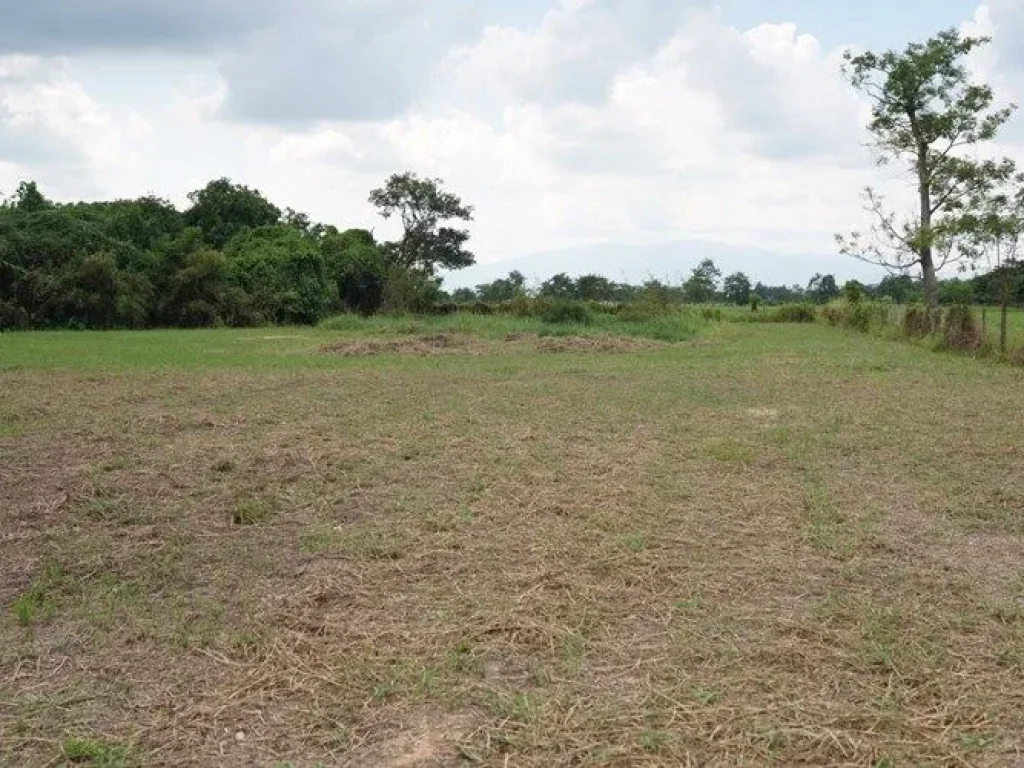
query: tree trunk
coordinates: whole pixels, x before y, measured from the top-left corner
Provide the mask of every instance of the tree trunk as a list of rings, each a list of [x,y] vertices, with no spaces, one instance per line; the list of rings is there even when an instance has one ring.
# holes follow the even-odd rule
[[[931,231],[932,221],[931,181],[928,167],[928,145],[920,143],[918,147],[917,169],[920,203],[920,221],[918,251],[919,260],[922,272],[924,297],[929,310],[933,331],[937,321],[939,305],[939,287],[934,263]]]
[[[1008,311],[1010,296],[1010,284],[1008,276],[1004,276],[1003,281],[1001,300],[1000,335],[1000,354],[1005,355],[1007,351],[1008,335]]]
[[[932,250],[930,246],[926,246],[921,249],[920,255],[923,283],[923,290],[925,301],[933,318],[937,316],[939,307],[939,286],[932,256]]]

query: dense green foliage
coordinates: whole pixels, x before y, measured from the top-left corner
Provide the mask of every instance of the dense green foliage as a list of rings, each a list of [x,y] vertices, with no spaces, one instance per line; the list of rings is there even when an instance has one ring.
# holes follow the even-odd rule
[[[416,233],[421,251],[410,261],[403,244],[378,243],[367,229],[340,231],[334,227],[311,223],[308,217],[289,209],[283,212],[255,190],[220,178],[188,196],[192,206],[181,212],[168,202],[154,197],[93,203],[56,204],[46,199],[34,183],[23,183],[12,198],[0,205],[0,328],[110,328],[240,326],[274,323],[313,324],[334,312],[351,311],[369,315],[386,305],[395,310],[429,309],[440,297],[439,282],[432,274],[434,263],[448,265],[473,263],[471,253],[423,255],[424,230]],[[443,205],[450,207],[455,197],[429,180]],[[452,236],[441,233],[444,250]]]

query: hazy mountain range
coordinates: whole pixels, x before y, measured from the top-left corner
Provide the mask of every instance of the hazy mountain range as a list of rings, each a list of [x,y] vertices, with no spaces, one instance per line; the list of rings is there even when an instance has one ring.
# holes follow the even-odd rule
[[[529,285],[534,286],[560,272],[576,277],[583,274],[599,274],[617,282],[638,284],[651,278],[673,283],[684,282],[695,265],[705,258],[711,258],[725,275],[739,271],[746,273],[751,281],[774,285],[806,285],[815,273],[833,274],[840,284],[851,278],[873,283],[885,276],[880,269],[837,254],[827,255],[783,254],[761,249],[700,240],[682,240],[651,245],[626,245],[606,243],[531,254],[511,260],[479,264],[463,270],[445,273],[444,287],[449,290],[462,287],[473,287],[506,276],[510,271],[517,270],[526,276]]]

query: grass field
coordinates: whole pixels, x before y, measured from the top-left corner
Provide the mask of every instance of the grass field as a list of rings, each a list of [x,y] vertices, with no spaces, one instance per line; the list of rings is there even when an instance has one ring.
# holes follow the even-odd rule
[[[1016,765],[1024,761],[1024,419],[1021,370],[821,326],[729,324],[693,328],[686,341],[534,334],[534,326],[448,319],[347,324],[341,329],[1,335],[0,359],[0,765],[426,766],[431,765]]]
[[[1024,350],[1024,309],[1014,307],[1008,312],[1007,335],[1009,350]],[[1000,331],[1000,307],[989,307],[984,309],[976,307],[975,312],[980,322],[984,321],[985,328],[992,344],[998,346]]]

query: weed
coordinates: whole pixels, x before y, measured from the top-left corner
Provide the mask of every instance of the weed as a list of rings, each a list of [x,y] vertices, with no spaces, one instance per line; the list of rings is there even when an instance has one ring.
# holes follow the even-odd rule
[[[238,502],[232,512],[232,523],[239,526],[255,526],[266,522],[272,511],[272,505],[264,499],[258,498],[248,498]]]
[[[318,554],[329,551],[335,544],[336,538],[331,531],[323,529],[318,529],[307,531],[300,534],[298,544],[300,551],[312,554]]]
[[[500,694],[498,700],[498,710],[501,716],[525,725],[534,723],[540,718],[542,707],[540,699],[534,694],[523,692],[518,692],[511,694]]]
[[[666,733],[658,731],[646,731],[641,735],[640,742],[641,746],[645,752],[654,753],[658,752],[667,744],[670,739],[670,735]]]
[[[742,464],[746,465],[752,463],[756,457],[755,452],[748,446],[733,439],[722,439],[712,441],[706,445],[705,449],[708,456],[720,462]]]
[[[691,690],[691,696],[703,706],[709,706],[719,701],[721,696],[718,692],[706,689],[695,685]]]
[[[647,540],[645,536],[641,534],[630,534],[623,538],[624,545],[630,552],[637,553],[643,552],[647,547]]]
[[[82,514],[89,519],[99,522],[128,526],[149,524],[153,522],[153,515],[150,511],[131,501],[123,499],[110,499],[102,497],[96,497],[85,500],[80,507]]]
[[[827,487],[816,474],[809,474],[805,481],[805,489],[804,506],[808,520],[808,537],[813,546],[821,550],[836,551],[839,545],[839,527],[841,519],[835,510]]]
[[[962,748],[968,752],[980,752],[985,750],[993,744],[994,740],[991,736],[982,734],[961,734],[957,740]]]
[[[894,608],[873,609],[862,623],[862,630],[864,657],[870,665],[880,667],[886,670],[894,670],[896,650],[901,619],[900,612]]]
[[[469,642],[462,642],[456,647],[450,650],[447,655],[448,666],[455,671],[466,671],[470,666],[473,651],[472,646]]]
[[[58,563],[45,564],[43,571],[33,580],[28,589],[14,600],[11,606],[11,611],[20,625],[27,627],[37,621],[51,618],[55,615],[59,598],[66,594],[74,582]]]
[[[118,745],[110,745],[97,740],[71,737],[64,740],[61,744],[61,750],[63,757],[73,764],[88,766],[92,768],[124,768],[130,764],[130,751],[127,747]]]

